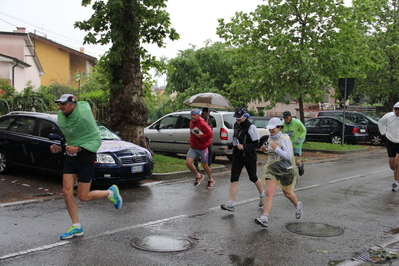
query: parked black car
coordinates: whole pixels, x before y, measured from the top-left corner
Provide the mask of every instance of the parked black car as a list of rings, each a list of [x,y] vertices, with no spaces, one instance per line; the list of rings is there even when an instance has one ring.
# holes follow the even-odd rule
[[[345,118],[346,118],[352,121],[356,124],[361,124],[363,123],[367,125],[368,129],[369,136],[369,140],[372,145],[381,145],[385,142],[385,138],[380,134],[378,126],[379,117],[373,113],[365,113],[354,111],[345,111]],[[316,114],[316,117],[324,116],[343,117],[343,110],[337,110],[335,111],[321,111]]]
[[[306,120],[305,125],[307,132],[306,137],[306,141],[310,141],[329,142],[333,144],[341,144],[342,142],[343,125],[342,118],[326,116],[321,116]],[[347,143],[355,144],[359,142],[367,142],[369,138],[367,126],[363,124],[356,124],[349,119],[345,119],[345,132],[344,141]]]
[[[31,112],[12,112],[0,117],[0,174],[4,174],[14,167],[22,167],[37,172],[61,175],[62,168],[64,161],[64,155],[60,153],[55,154],[51,153],[49,147],[53,144],[61,144],[55,138],[49,139],[50,134],[54,137],[60,138],[62,134],[57,122],[55,114],[51,114]],[[146,149],[132,143],[121,140],[118,136],[102,125],[98,123],[102,144],[97,153],[97,162],[95,165],[95,177],[93,181],[97,184],[119,183],[136,182],[147,179],[152,175],[153,166],[154,162],[151,153]]]

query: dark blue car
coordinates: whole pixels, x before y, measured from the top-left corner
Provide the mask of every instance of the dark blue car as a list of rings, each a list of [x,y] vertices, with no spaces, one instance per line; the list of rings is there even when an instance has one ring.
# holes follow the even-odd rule
[[[64,155],[61,153],[55,154],[51,153],[49,147],[53,144],[60,144],[60,140],[50,139],[49,136],[61,136],[62,134],[58,126],[55,114],[50,114],[30,112],[12,112],[0,117],[0,174],[4,174],[14,167],[21,167],[38,172],[54,174],[60,175],[64,161]],[[102,125],[98,123],[102,144],[97,153],[97,159],[94,182],[97,184],[120,183],[125,183],[136,182],[147,179],[152,175],[153,165],[153,159],[151,153],[146,149],[132,143],[121,140],[118,136]]]
[[[342,118],[325,116],[321,116],[308,119],[305,123],[305,126],[307,130],[306,141],[310,141],[329,142],[333,144],[342,144],[343,129],[343,125]],[[368,130],[367,125],[363,124],[356,124],[350,120],[345,119],[345,132],[344,139],[345,143],[355,144],[359,142],[367,142],[369,138]]]

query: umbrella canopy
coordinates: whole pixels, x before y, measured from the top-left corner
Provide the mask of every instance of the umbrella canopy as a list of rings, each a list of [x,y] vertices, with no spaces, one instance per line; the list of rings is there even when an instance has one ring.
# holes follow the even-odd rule
[[[234,109],[234,107],[230,102],[228,99],[221,95],[216,93],[200,93],[190,97],[190,98],[185,101],[184,100],[184,104],[191,106],[199,107],[203,107],[219,109]]]

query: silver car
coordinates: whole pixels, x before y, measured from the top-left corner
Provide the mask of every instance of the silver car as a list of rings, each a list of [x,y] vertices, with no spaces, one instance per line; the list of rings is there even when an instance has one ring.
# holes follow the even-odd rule
[[[189,137],[189,124],[191,120],[190,110],[183,110],[181,111],[173,112],[159,119],[144,129],[144,134],[150,146],[151,150],[155,152],[178,153],[187,153],[189,146],[187,140]],[[213,159],[216,156],[226,156],[231,159],[232,150],[224,150],[225,146],[232,141],[233,131],[233,127],[236,120],[233,116],[234,112],[219,111],[210,110],[210,120],[213,130]]]

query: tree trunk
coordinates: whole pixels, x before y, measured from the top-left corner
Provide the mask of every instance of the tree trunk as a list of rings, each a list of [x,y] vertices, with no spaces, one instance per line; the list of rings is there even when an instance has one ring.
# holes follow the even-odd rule
[[[121,35],[116,35],[111,50],[113,56],[110,60],[110,69],[111,75],[109,109],[109,123],[111,130],[119,132],[123,140],[131,142],[148,149],[149,147],[144,135],[144,129],[147,119],[147,109],[143,99],[142,77],[140,57],[140,34],[139,27],[140,23],[136,13],[138,9],[138,4],[137,0],[125,1],[124,6],[121,11],[121,16],[111,23],[112,31]]]
[[[300,119],[303,124],[305,121],[304,110],[303,105],[303,101],[301,97],[298,99],[299,105],[299,107]]]

